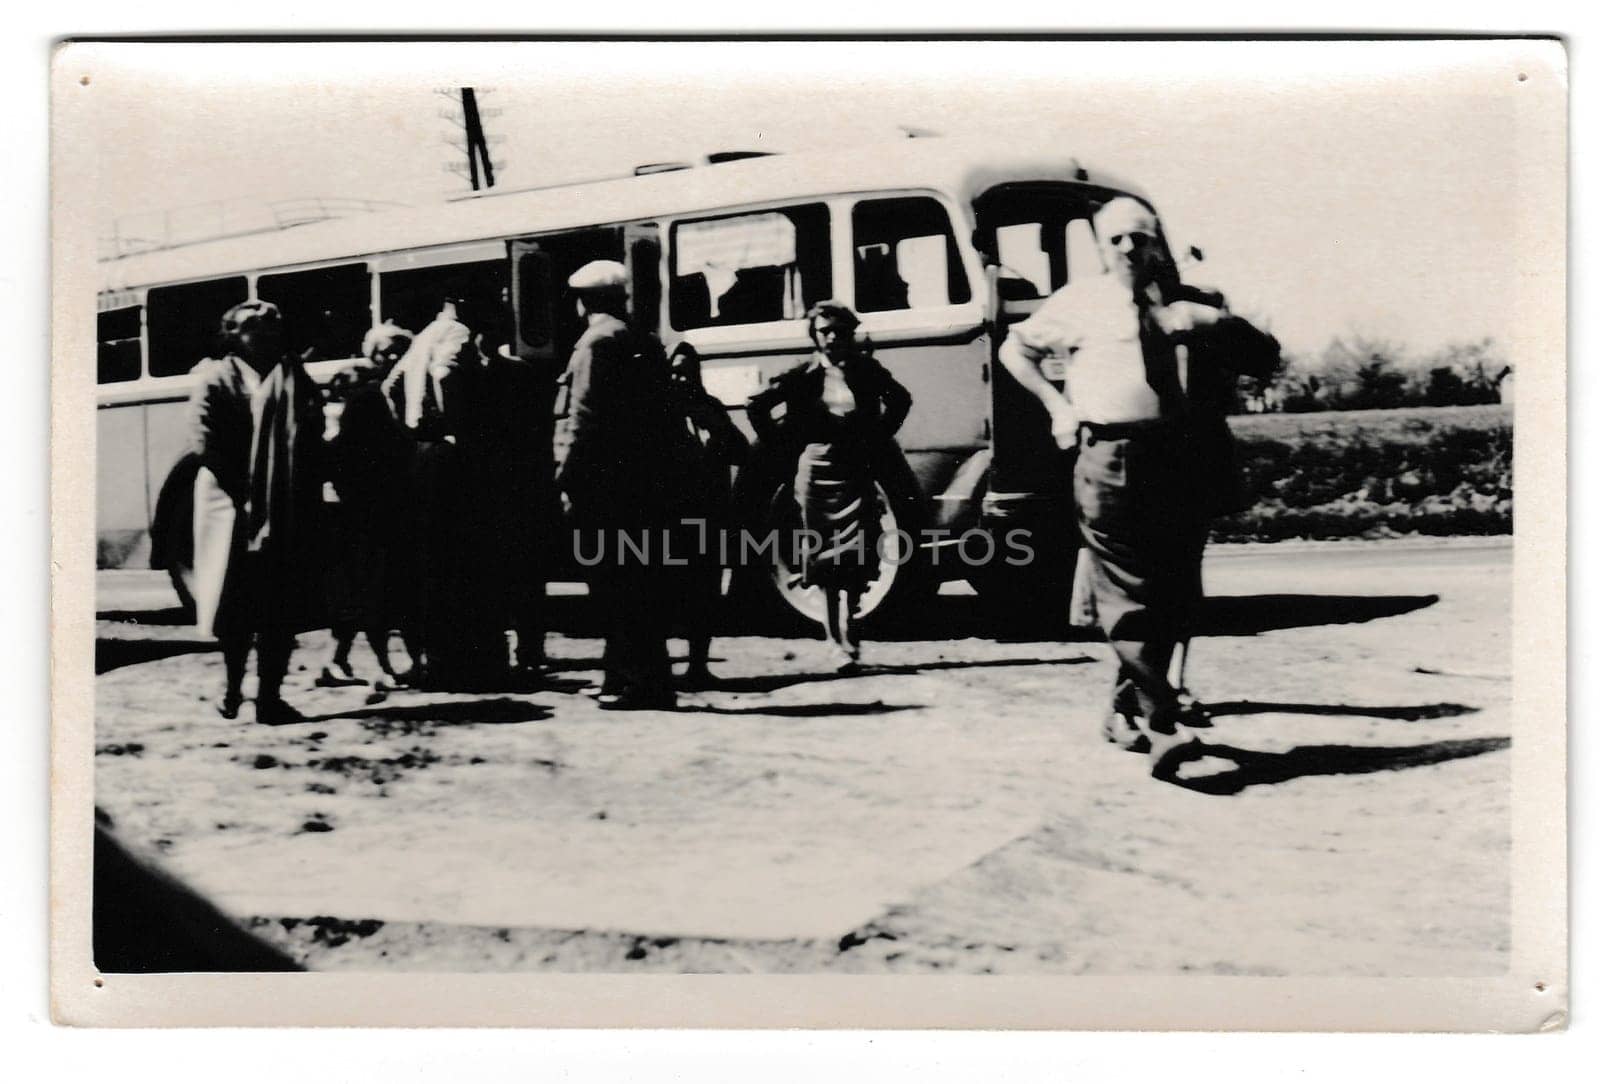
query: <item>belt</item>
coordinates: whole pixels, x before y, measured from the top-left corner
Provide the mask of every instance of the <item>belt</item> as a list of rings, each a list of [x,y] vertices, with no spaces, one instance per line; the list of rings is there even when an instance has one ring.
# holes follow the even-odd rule
[[[1090,442],[1147,438],[1169,438],[1179,436],[1182,431],[1182,419],[1173,417],[1114,423],[1081,422],[1079,426],[1079,438]]]

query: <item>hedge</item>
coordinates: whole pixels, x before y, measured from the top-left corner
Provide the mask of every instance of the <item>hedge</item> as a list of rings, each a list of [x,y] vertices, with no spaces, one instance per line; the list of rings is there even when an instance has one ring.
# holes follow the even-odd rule
[[[1219,541],[1273,541],[1292,538],[1316,539],[1404,535],[1508,535],[1512,529],[1512,408],[1508,403],[1481,406],[1239,416],[1229,420],[1236,439],[1238,461],[1254,505],[1248,511],[1216,521],[1212,537]]]

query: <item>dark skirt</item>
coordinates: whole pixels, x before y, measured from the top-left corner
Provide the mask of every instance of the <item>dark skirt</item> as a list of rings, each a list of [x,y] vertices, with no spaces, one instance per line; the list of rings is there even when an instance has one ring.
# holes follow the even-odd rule
[[[845,441],[809,443],[800,455],[793,489],[806,535],[800,542],[803,583],[829,590],[861,591],[877,574],[880,509],[869,458],[861,441]]]
[[[370,517],[339,502],[324,504],[325,583],[329,622],[335,625],[363,629],[388,627],[395,614],[390,602],[391,581],[386,542],[381,526]]]

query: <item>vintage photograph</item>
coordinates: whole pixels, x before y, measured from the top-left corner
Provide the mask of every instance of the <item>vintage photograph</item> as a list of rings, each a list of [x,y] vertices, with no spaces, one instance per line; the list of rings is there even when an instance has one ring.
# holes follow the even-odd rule
[[[55,825],[93,978],[207,973],[464,974],[1463,981],[1514,985],[1530,999],[1521,1031],[1565,1007],[1564,829],[1559,798],[1515,817],[1523,787],[1564,778],[1565,54],[1550,41],[76,42],[56,55],[57,489],[83,501],[68,553],[82,610],[57,605],[57,765],[79,772]]]

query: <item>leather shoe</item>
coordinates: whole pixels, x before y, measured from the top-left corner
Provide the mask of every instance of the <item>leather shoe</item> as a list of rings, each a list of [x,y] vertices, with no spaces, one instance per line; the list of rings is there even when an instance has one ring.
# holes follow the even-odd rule
[[[305,716],[282,699],[273,698],[266,700],[256,700],[256,723],[267,725],[290,725],[307,721]]]
[[[1111,710],[1102,722],[1102,734],[1105,740],[1125,750],[1140,753],[1147,752],[1150,747],[1150,739],[1139,725],[1136,717],[1123,711]]]

